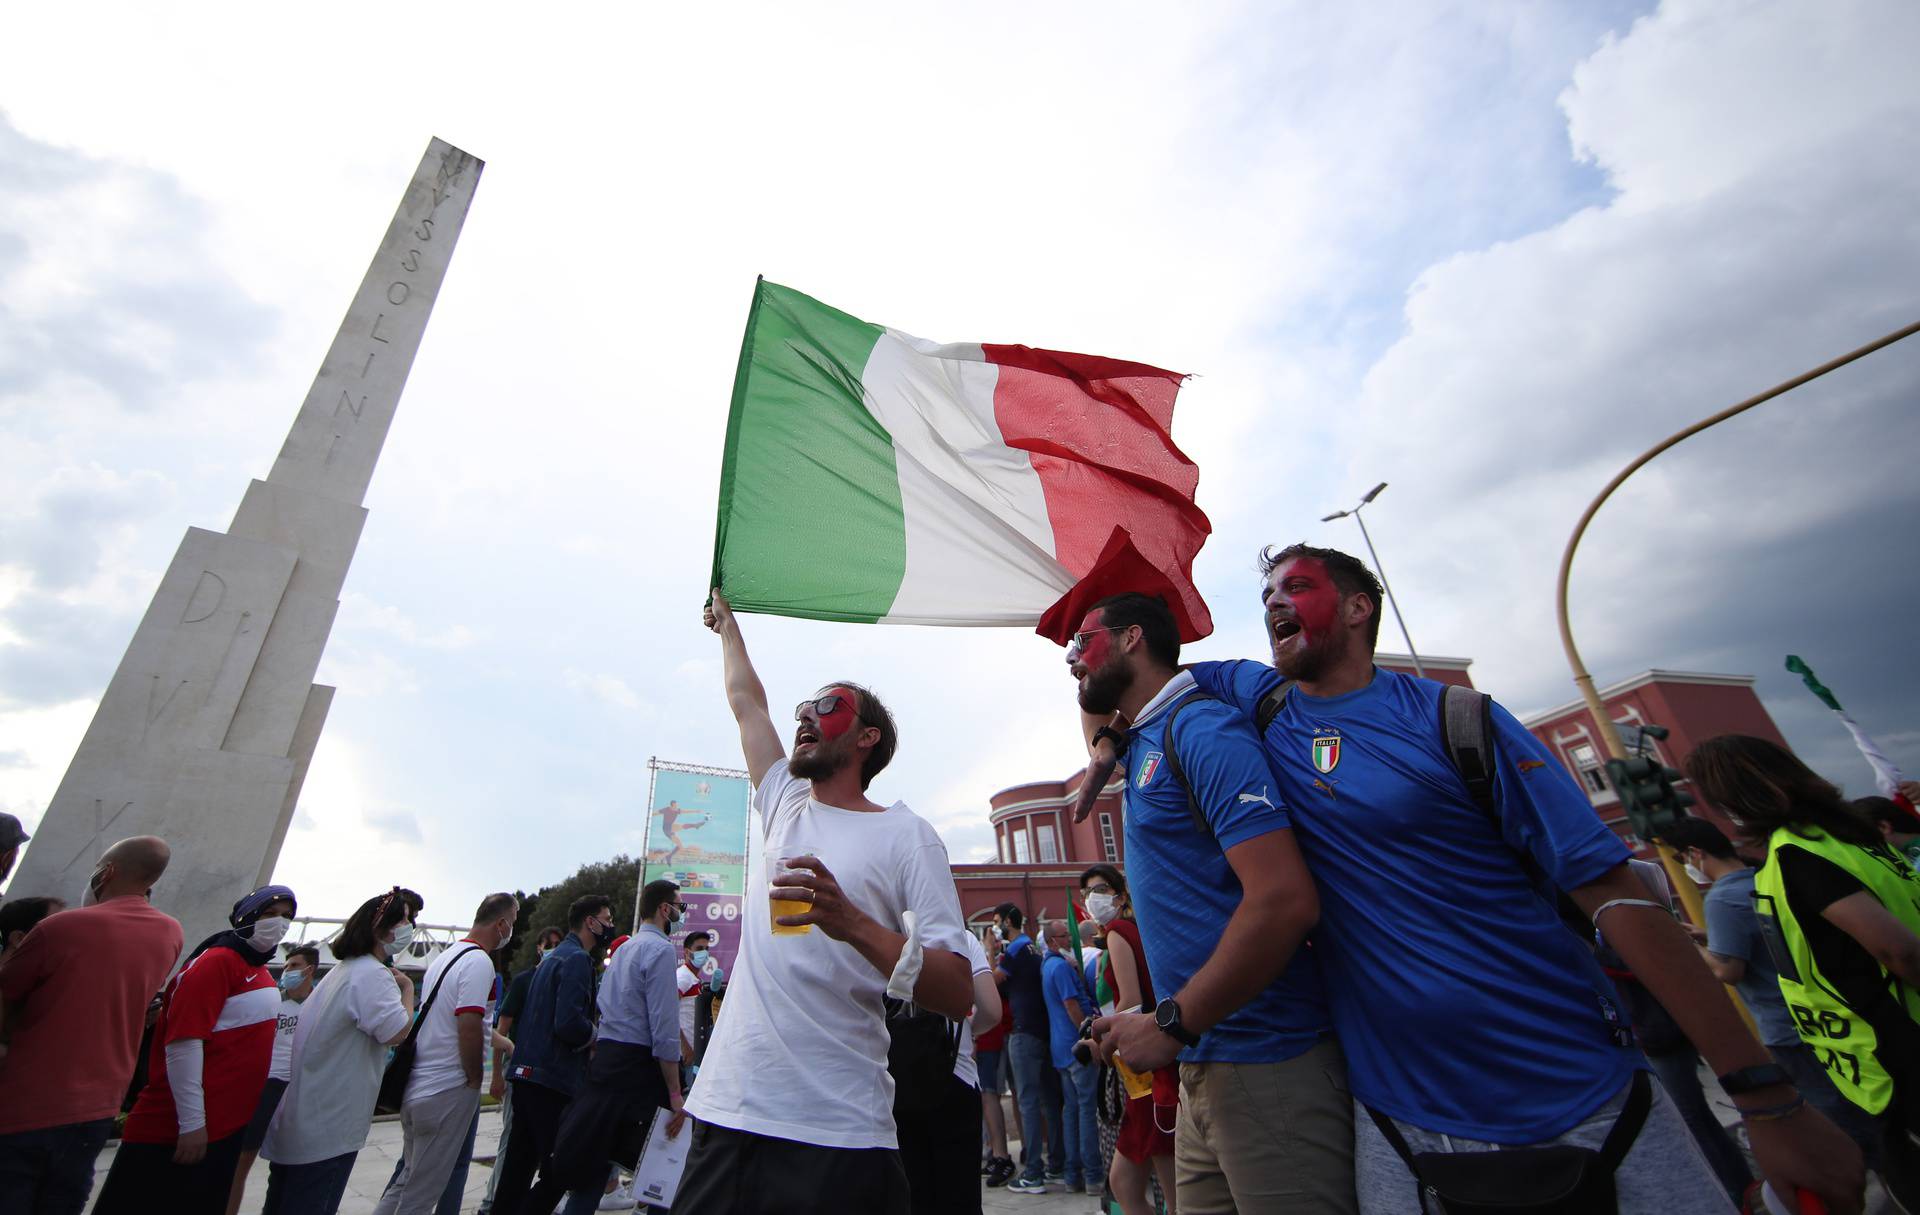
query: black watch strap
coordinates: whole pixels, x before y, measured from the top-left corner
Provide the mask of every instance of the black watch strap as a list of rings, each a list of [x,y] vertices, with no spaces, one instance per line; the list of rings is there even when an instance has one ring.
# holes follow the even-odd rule
[[[1154,1016],[1157,1027],[1164,1033],[1173,1038],[1184,1046],[1191,1047],[1199,1043],[1200,1037],[1194,1034],[1181,1023],[1179,1005],[1169,996],[1161,1000],[1156,1007]]]
[[[1096,729],[1092,740],[1097,742],[1104,737],[1112,742],[1116,757],[1124,756],[1128,748],[1130,736],[1107,725],[1102,725]]]
[[[1728,1096],[1735,1096],[1764,1088],[1783,1085],[1792,1086],[1793,1080],[1789,1073],[1777,1064],[1768,1063],[1746,1067],[1717,1077],[1719,1084]]]

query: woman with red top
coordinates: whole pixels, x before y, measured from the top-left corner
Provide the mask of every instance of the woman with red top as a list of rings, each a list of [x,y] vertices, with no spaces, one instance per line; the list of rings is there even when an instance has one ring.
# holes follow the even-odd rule
[[[1155,1072],[1153,1093],[1125,1101],[1108,1181],[1108,1192],[1119,1202],[1125,1215],[1150,1215],[1152,1208],[1147,1195],[1148,1167],[1157,1175],[1168,1215],[1174,1215],[1174,1124],[1178,1091],[1177,1066]],[[1146,958],[1122,873],[1112,864],[1096,864],[1081,874],[1080,887],[1089,914],[1105,929],[1106,951],[1102,961],[1102,978],[1119,1011],[1152,1009],[1156,1002]]]

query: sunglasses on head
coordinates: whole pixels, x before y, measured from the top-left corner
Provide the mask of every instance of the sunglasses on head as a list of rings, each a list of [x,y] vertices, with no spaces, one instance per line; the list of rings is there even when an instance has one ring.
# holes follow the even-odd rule
[[[857,716],[858,712],[857,705],[848,697],[834,693],[825,695],[813,700],[803,701],[796,705],[794,712],[794,720],[799,721],[804,720],[805,710],[812,708],[817,718],[824,718],[838,711],[843,704],[853,708]]]

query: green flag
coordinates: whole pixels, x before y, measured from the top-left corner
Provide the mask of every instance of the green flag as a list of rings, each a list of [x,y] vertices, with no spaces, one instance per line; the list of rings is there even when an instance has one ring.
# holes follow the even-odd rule
[[[1843,712],[1842,707],[1833,693],[1817,679],[1815,672],[1799,656],[1789,655],[1785,661],[1785,668],[1790,672],[1801,676],[1808,689],[1835,712]]]

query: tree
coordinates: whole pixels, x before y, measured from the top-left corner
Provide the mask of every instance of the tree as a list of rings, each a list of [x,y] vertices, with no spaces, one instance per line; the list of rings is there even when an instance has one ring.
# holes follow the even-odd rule
[[[561,882],[541,888],[536,894],[522,897],[520,915],[516,921],[509,970],[515,971],[534,964],[537,937],[545,928],[556,927],[567,932],[567,912],[574,900],[587,894],[605,895],[613,900],[614,922],[623,928],[633,923],[638,897],[639,866],[637,861],[623,853],[608,861],[585,864]]]

